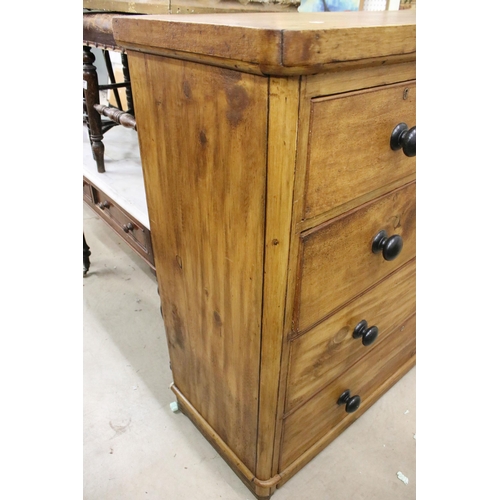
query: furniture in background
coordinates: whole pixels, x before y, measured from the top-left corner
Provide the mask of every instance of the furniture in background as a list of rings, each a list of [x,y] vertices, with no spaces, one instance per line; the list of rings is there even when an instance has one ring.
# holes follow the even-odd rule
[[[83,200],[112,230],[154,270],[154,261],[141,160],[139,150],[137,134],[134,130],[116,126],[107,133],[106,145],[107,163],[106,171],[100,174],[96,171],[86,130],[83,131]]]
[[[121,131],[117,133],[115,125],[119,124],[128,129],[136,130],[133,100],[126,50],[115,41],[112,29],[112,19],[132,13],[153,14],[170,14],[204,12],[296,11],[296,6],[288,5],[296,0],[284,0],[286,5],[252,3],[245,5],[235,0],[191,0],[176,2],[157,0],[134,2],[126,0],[84,0],[83,8],[92,10],[83,12],[83,58],[84,112],[89,133],[84,145],[88,142],[94,160],[89,159],[87,152],[84,148],[84,168],[83,185],[84,201],[141,257],[154,269],[154,261],[144,187],[136,138]],[[91,48],[103,50],[109,82],[99,84]],[[116,83],[109,55],[109,50],[121,53],[124,82]],[[99,90],[113,90],[117,106],[102,106],[99,102]],[[112,148],[113,163],[105,167],[103,135],[106,131],[106,153]],[[117,89],[125,87],[127,110],[121,104]],[[86,253],[89,249],[84,244],[84,276],[88,272]],[[103,126],[101,115],[110,119]],[[94,176],[95,164],[101,176]],[[124,151],[118,149],[121,140]],[[129,156],[126,151],[135,151]]]
[[[154,263],[141,163],[137,140],[131,88],[126,51],[115,42],[112,30],[112,19],[122,14],[95,12],[83,12],[83,61],[84,107],[88,132],[84,131],[83,170],[83,199],[130,247],[154,269]],[[105,83],[99,83],[91,47],[103,51],[106,66]],[[117,83],[108,51],[120,52],[124,81]],[[99,90],[112,90],[115,105],[104,105],[99,102]],[[84,236],[84,276],[88,272],[90,264],[88,257],[90,252]],[[106,132],[107,165],[105,168],[103,136]],[[120,88],[125,88],[125,107],[119,92]]]
[[[406,12],[294,13],[120,17],[113,22],[115,38],[128,52],[139,131],[139,139],[160,295],[178,406],[195,424],[257,498],[267,498],[351,424],[416,363],[415,297],[416,67],[415,12]]]
[[[135,130],[135,120],[133,116],[133,101],[126,52],[115,43],[112,31],[112,20],[117,14],[104,13],[84,12],[83,17],[83,102],[84,116],[89,132],[90,143],[98,172],[105,172],[103,135],[114,126],[121,125]],[[96,69],[94,65],[95,57],[90,48],[101,49],[103,54],[107,73],[106,83],[99,83]],[[111,61],[109,51],[116,51],[121,53],[122,70],[124,82],[117,82]],[[99,93],[103,90],[109,90],[113,92],[116,104],[115,106],[100,104]],[[123,107],[118,89],[124,88],[126,92],[126,108]],[[101,115],[106,116],[106,120],[101,120]]]
[[[258,11],[269,12],[296,12],[301,0],[274,0],[272,3],[267,0],[255,0],[251,2],[244,0],[137,0],[83,0],[83,8],[87,9],[105,11],[128,14],[148,14],[152,15],[213,13],[248,12],[254,12]]]

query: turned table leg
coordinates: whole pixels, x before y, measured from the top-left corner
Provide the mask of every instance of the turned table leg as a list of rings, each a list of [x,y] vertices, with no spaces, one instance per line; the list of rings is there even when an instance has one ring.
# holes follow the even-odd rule
[[[89,247],[86,242],[85,237],[83,234],[83,275],[86,275],[89,269],[90,265],[90,260],[89,258],[91,254]]]
[[[97,170],[101,173],[105,171],[104,162],[104,145],[102,141],[103,137],[101,119],[99,113],[94,109],[94,105],[99,103],[99,92],[97,72],[94,65],[95,57],[89,46],[83,46],[83,74],[84,90],[86,105],[86,109],[88,120],[88,124],[90,131],[90,139],[94,158],[97,164]]]

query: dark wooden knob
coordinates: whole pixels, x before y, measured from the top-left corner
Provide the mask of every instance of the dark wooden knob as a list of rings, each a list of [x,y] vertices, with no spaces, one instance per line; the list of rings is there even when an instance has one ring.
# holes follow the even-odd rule
[[[102,202],[97,203],[97,206],[101,209],[109,208],[110,206],[109,202],[106,200],[105,200]]]
[[[368,324],[366,320],[362,320],[355,327],[352,335],[354,339],[362,338],[362,343],[364,346],[368,346],[372,344],[376,339],[378,335],[378,327],[374,326],[368,327]]]
[[[388,237],[385,230],[380,230],[374,238],[372,242],[372,252],[376,254],[382,251],[383,258],[387,261],[391,261],[395,259],[401,252],[403,247],[403,240],[401,236],[397,234],[390,237]]]
[[[356,411],[359,407],[361,403],[361,398],[357,395],[351,397],[350,390],[347,390],[342,393],[337,402],[338,406],[344,404],[346,405],[345,409],[347,413],[352,413]]]
[[[402,148],[405,155],[409,157],[413,157],[416,156],[416,126],[409,129],[406,123],[399,123],[394,129],[391,135],[390,142],[390,146],[392,150],[396,151]]]
[[[129,223],[126,224],[122,226],[124,232],[128,233],[128,232],[133,230],[134,228],[133,224],[129,222]]]

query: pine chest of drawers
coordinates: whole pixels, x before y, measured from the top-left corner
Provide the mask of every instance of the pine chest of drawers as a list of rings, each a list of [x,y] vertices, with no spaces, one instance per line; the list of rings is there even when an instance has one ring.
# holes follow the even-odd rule
[[[324,448],[415,364],[415,340],[416,48],[414,11],[361,13],[197,15],[127,17],[114,21],[115,37],[128,52],[156,268],[173,374],[172,388],[182,409],[257,497],[265,499]]]

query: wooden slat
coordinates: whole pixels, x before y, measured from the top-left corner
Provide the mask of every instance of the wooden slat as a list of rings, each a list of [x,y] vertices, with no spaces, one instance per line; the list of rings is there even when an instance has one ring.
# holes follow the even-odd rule
[[[314,98],[356,90],[416,79],[416,66],[415,62],[408,62],[399,64],[385,65],[374,67],[364,68],[356,70],[331,73],[323,73],[306,76],[304,83],[305,97]]]
[[[299,78],[292,78],[284,80],[271,78],[269,92],[269,112],[273,118],[270,123],[268,143],[268,162],[267,183],[265,268],[261,362],[260,398],[259,409],[259,427],[257,449],[257,478],[264,480],[272,476],[272,456],[275,433],[279,384],[284,333],[285,306],[287,286],[292,207],[294,182],[294,167],[296,151],[299,86]]]

